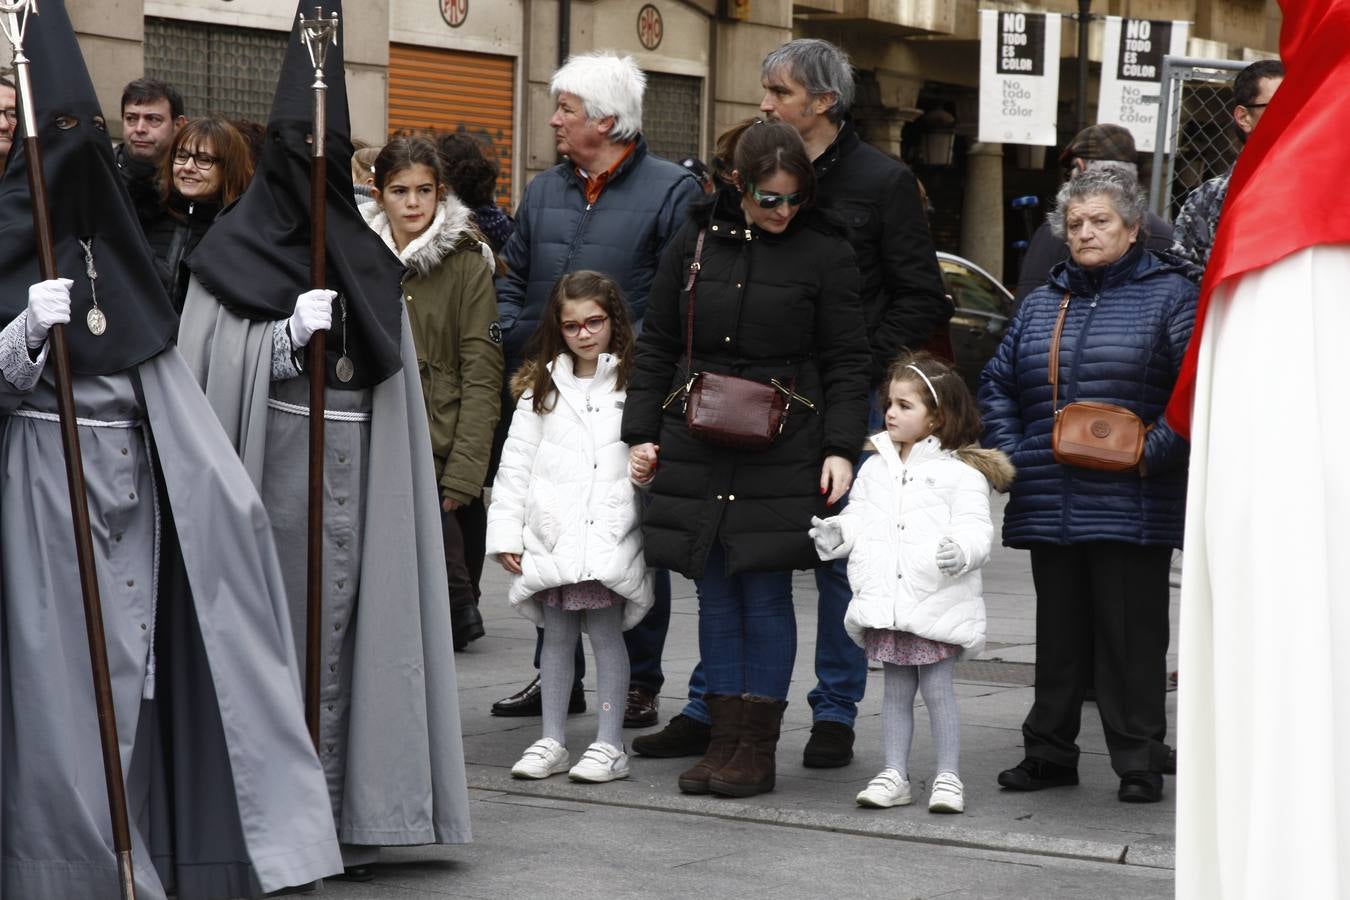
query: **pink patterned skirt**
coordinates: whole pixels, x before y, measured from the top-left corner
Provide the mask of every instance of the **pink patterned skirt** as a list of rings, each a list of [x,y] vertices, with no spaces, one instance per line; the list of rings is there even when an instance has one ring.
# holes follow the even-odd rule
[[[612,591],[595,579],[576,584],[566,585],[539,592],[535,596],[540,602],[565,611],[578,611],[608,608],[623,603],[624,598]]]
[[[867,629],[864,634],[864,649],[869,660],[897,665],[929,665],[959,654],[961,648],[955,645],[923,638],[907,632],[881,629]]]

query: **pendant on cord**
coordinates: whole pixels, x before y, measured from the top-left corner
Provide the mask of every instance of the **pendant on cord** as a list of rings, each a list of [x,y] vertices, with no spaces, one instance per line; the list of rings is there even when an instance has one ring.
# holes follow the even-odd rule
[[[347,354],[347,310],[345,299],[339,295],[339,299],[341,314],[342,340],[342,353],[335,365],[335,373],[337,378],[345,384],[350,382],[354,376],[354,363]]]
[[[92,253],[92,245],[93,237],[88,240],[79,240],[84,251],[86,266],[86,273],[90,283],[92,307],[86,315],[86,326],[94,336],[101,336],[107,331],[107,317],[99,307],[96,294],[96,281],[98,277]]]

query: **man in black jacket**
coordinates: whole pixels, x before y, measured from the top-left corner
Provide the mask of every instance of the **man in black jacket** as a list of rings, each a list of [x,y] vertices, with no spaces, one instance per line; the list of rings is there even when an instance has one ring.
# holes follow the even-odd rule
[[[1122,126],[1108,123],[1090,126],[1079,132],[1060,156],[1060,162],[1067,168],[1069,180],[1091,169],[1108,168],[1138,179],[1136,146],[1132,134]],[[1014,298],[1018,304],[1029,293],[1047,282],[1051,267],[1069,257],[1067,244],[1062,238],[1056,237],[1047,221],[1040,226],[1031,238],[1021,266]],[[1147,249],[1157,251],[1173,251],[1173,227],[1151,211],[1146,213],[1144,226],[1141,231]]]
[[[173,87],[159,79],[141,78],[126,84],[121,99],[124,142],[116,148],[115,155],[117,166],[130,195],[143,230],[148,232],[160,215],[158,177],[177,132],[187,121],[181,97]]]
[[[762,64],[762,82],[766,92],[760,108],[765,117],[790,123],[801,134],[818,175],[816,202],[852,244],[861,278],[860,290],[872,358],[871,384],[877,386],[890,362],[905,348],[921,348],[951,314],[914,175],[905,165],[860,140],[848,112],[854,96],[853,70],[844,51],[822,40],[798,39],[771,51]],[[856,707],[865,690],[867,667],[865,656],[843,629],[843,619],[851,594],[843,561],[816,569],[820,597],[816,641],[816,687],[808,694],[814,721],[803,764],[814,767],[840,767],[851,761]],[[691,703],[661,732],[636,739],[633,748],[644,755],[669,756],[701,754],[706,737],[706,711],[702,706],[702,672],[696,668],[690,684]],[[873,432],[883,427],[877,414]]]

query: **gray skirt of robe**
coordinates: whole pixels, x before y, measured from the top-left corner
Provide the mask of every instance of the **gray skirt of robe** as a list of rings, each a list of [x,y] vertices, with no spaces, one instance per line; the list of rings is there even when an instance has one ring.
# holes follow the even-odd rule
[[[133,843],[138,897],[242,897],[313,880],[338,870],[341,864],[324,795],[323,775],[304,729],[297,672],[279,571],[262,506],[219,429],[211,427],[208,408],[174,350],[139,366],[145,404],[135,395],[131,375],[79,378],[74,385],[79,415],[90,423],[79,428]],[[29,394],[0,396],[0,789],[1,896],[16,898],[116,898],[118,890],[59,425],[39,415],[56,411],[49,372]]]
[[[403,369],[366,392],[327,390],[328,413],[370,412],[368,424],[330,419],[325,425],[324,640],[320,751],[346,860],[352,865],[363,860],[356,847],[467,843],[471,834],[440,519],[439,494],[411,335],[405,316],[402,331]],[[193,279],[190,283],[179,333],[179,348],[262,496],[271,517],[293,615],[296,646],[303,662],[308,406],[307,378],[271,383],[272,323],[242,320],[225,309]],[[284,412],[268,401],[287,402],[302,412]],[[389,302],[402,304],[396,288]]]

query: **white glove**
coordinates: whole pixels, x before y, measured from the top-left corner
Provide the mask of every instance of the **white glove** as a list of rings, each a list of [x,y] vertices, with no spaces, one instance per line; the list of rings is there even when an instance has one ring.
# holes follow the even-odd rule
[[[69,323],[71,307],[70,291],[73,281],[65,277],[37,283],[29,287],[26,326],[26,340],[28,348],[35,350],[43,346],[52,325]]]
[[[959,545],[949,537],[945,537],[939,542],[936,553],[936,563],[939,570],[948,575],[954,575],[962,570],[966,564],[966,555]]]
[[[305,292],[297,297],[295,309],[287,324],[294,346],[298,348],[306,346],[315,332],[321,330],[330,330],[332,322],[332,304],[337,295],[336,291],[317,289]]]
[[[808,531],[808,535],[812,538],[819,556],[826,558],[831,557],[843,542],[842,527],[835,521],[825,520],[813,515],[810,521],[812,526]]]

